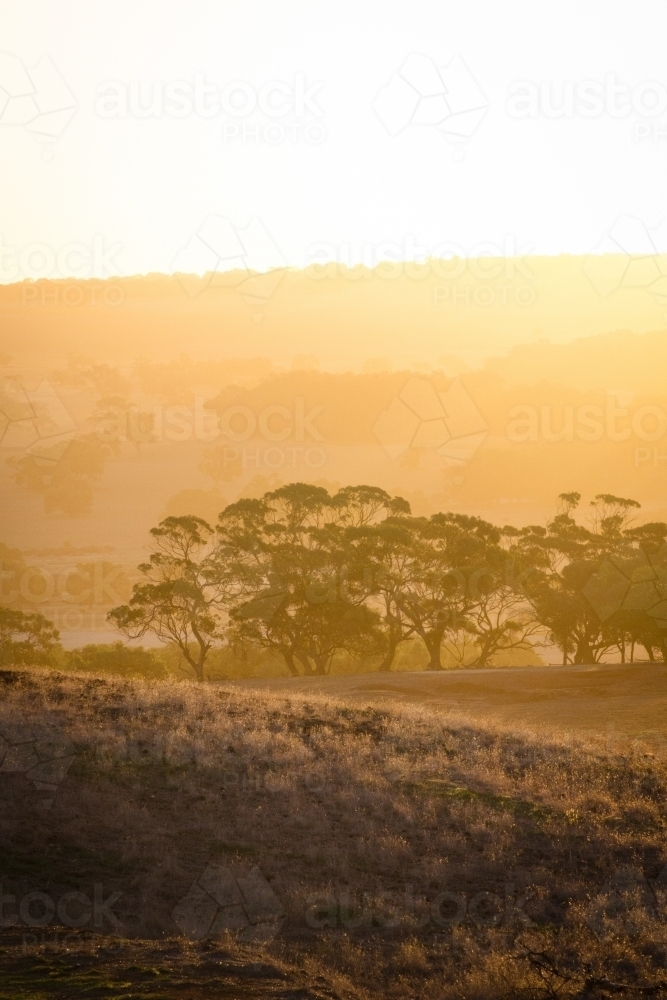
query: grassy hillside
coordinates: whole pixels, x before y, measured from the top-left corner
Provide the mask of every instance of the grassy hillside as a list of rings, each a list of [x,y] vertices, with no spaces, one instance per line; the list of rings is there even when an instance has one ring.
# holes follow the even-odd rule
[[[667,767],[661,754],[619,752],[592,742],[523,729],[439,709],[289,689],[253,690],[241,686],[107,680],[27,669],[0,671],[0,795],[0,841],[5,923],[0,940],[0,997],[131,996],[432,997],[591,997],[662,995],[667,989],[665,802]]]
[[[604,664],[582,666],[464,670],[450,670],[440,673],[422,671],[385,674],[368,674],[277,680],[248,679],[243,685],[253,689],[298,691],[303,694],[317,693],[354,702],[420,705],[434,711],[444,712],[459,711],[477,718],[483,717],[492,725],[528,725],[536,729],[557,727],[561,733],[577,734],[591,742],[624,753],[651,752],[667,756],[667,666],[659,662],[632,665]]]

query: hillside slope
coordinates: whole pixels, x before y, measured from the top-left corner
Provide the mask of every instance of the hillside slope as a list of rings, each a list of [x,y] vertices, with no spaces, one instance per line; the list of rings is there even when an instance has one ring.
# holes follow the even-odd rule
[[[593,745],[484,723],[415,706],[373,705],[315,694],[245,690],[232,686],[129,682],[70,676],[39,670],[1,671],[0,834],[5,926],[2,933],[0,996],[69,996],[87,982],[93,996],[206,996],[258,996],[511,997],[640,995],[636,988],[667,989],[664,873],[667,769],[661,757],[613,754]]]

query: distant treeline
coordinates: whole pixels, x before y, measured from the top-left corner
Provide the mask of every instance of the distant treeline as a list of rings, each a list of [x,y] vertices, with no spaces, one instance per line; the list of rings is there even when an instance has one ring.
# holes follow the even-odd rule
[[[665,515],[664,455],[667,438],[667,397],[661,375],[667,355],[665,331],[638,336],[624,332],[579,338],[567,344],[549,344],[545,339],[522,345],[471,370],[460,357],[448,354],[416,371],[387,359],[369,357],[362,372],[320,370],[315,356],[297,356],[279,367],[266,358],[174,358],[165,361],[127,358],[124,364],[72,355],[67,366],[52,371],[36,402],[8,365],[4,387],[0,386],[0,410],[13,414],[19,401],[28,413],[37,404],[53,434],[64,417],[63,397],[78,415],[76,430],[67,422],[68,439],[56,452],[20,447],[8,456],[6,470],[18,488],[42,496],[44,514],[99,515],[102,483],[113,491],[115,510],[136,521],[137,505],[127,506],[126,479],[112,474],[120,457],[138,483],[144,460],[181,468],[180,488],[193,488],[192,464],[228,502],[248,493],[248,469],[272,477],[265,489],[299,478],[326,485],[367,481],[409,497],[414,511],[426,515],[453,507],[470,513],[512,503],[523,523],[548,509],[563,483],[574,482],[588,495],[601,488],[624,495],[630,474],[637,494]],[[411,443],[413,414],[439,412],[436,398],[451,392],[456,436],[482,435],[471,451],[443,462],[436,425],[424,421]],[[169,502],[174,476],[155,480],[153,517]],[[383,425],[392,413],[400,440],[387,442]],[[188,511],[208,517],[206,503]]]

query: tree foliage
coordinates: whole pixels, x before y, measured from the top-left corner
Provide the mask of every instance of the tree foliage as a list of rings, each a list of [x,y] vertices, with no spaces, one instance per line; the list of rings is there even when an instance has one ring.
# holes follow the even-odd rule
[[[39,613],[27,613],[0,605],[0,664],[40,664],[47,663],[58,646],[59,634],[53,623]]]
[[[196,516],[169,517],[151,531],[156,545],[128,604],[115,608],[109,616],[125,635],[138,638],[149,632],[178,646],[187,665],[202,681],[210,649],[222,644],[240,651],[252,645],[280,656],[291,675],[327,675],[337,654],[373,661],[380,670],[390,670],[401,642],[418,637],[429,654],[427,670],[443,669],[443,658],[464,665],[491,666],[516,650],[532,650],[538,645],[559,647],[563,662],[586,663],[642,645],[651,659],[657,650],[667,660],[667,525],[660,522],[636,525],[637,501],[600,493],[591,501],[588,518],[576,520],[581,498],[577,492],[561,494],[556,514],[546,526],[498,527],[479,517],[443,512],[416,518],[405,500],[371,486],[345,487],[332,494],[320,485],[294,483],[230,504],[220,514],[215,528]]]

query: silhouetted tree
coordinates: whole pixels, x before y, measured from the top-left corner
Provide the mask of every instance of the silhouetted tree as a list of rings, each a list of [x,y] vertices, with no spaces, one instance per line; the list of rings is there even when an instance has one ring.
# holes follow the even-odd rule
[[[419,636],[429,654],[428,670],[443,670],[443,651],[462,664],[484,666],[515,650],[531,650],[537,638],[560,647],[564,662],[587,663],[640,643],[651,659],[657,649],[667,659],[667,524],[632,525],[638,502],[604,493],[593,498],[588,525],[576,522],[574,514],[581,500],[579,493],[560,494],[558,512],[546,526],[498,527],[480,518],[452,512],[414,518],[407,502],[373,486],[344,487],[332,495],[322,486],[295,482],[225,507],[215,529],[198,517],[169,517],[152,531],[157,549],[140,569],[147,580],[135,586],[130,601],[108,615],[125,635],[138,638],[151,631],[163,641],[175,643],[199,680],[203,679],[206,659],[213,645],[256,645],[281,656],[292,676],[327,674],[337,653],[379,660],[379,670],[390,670],[401,641]]]
[[[223,571],[215,558],[215,547],[210,543],[215,532],[204,520],[194,516],[167,517],[158,527],[150,530],[157,545],[148,562],[138,566],[147,579],[145,583],[135,584],[129,603],[112,609],[107,616],[125,636],[136,639],[153,632],[161,641],[175,643],[197,679],[203,681],[206,659],[215,641],[222,638],[225,621],[224,610],[234,583],[229,573]]]
[[[59,633],[51,621],[38,613],[25,613],[16,609],[0,606],[0,664],[15,664],[19,663],[36,664],[48,663],[58,645]]]

